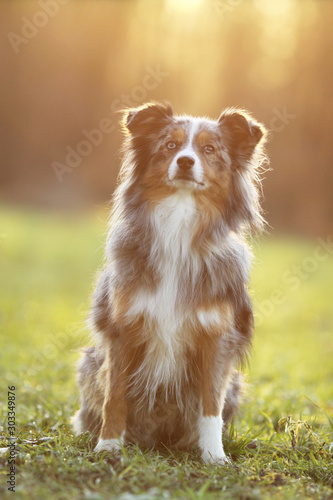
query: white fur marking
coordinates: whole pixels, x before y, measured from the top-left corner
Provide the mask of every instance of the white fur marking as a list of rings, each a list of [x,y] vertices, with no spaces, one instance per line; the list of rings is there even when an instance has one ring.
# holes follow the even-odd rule
[[[121,446],[124,442],[124,436],[125,432],[123,432],[119,438],[108,439],[106,440],[100,438],[95,448],[94,447],[94,452],[100,452],[104,451],[113,452],[117,452],[121,451]]]
[[[207,328],[213,327],[222,326],[223,322],[219,311],[217,308],[215,308],[208,311],[204,310],[199,310],[197,314],[199,321],[203,327],[209,329]]]
[[[199,446],[202,452],[201,456],[203,461],[206,463],[218,463],[222,465],[228,460],[223,449],[222,440],[222,428],[223,424],[221,415],[215,416],[203,416],[202,411],[202,405],[198,420],[199,442]]]
[[[201,121],[202,120],[198,119],[192,118],[190,122],[190,127],[187,140],[183,147],[174,158],[169,168],[168,176],[171,181],[175,179],[178,169],[177,161],[179,157],[184,156],[188,156],[194,159],[194,163],[192,169],[193,179],[199,184],[203,182],[204,172],[202,164],[199,157],[196,152],[193,145],[194,138],[198,132]],[[191,184],[187,182],[187,184]]]

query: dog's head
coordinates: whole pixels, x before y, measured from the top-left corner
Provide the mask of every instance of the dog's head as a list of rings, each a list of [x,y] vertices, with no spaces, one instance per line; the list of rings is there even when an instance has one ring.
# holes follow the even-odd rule
[[[241,223],[246,223],[254,227],[259,227],[262,220],[260,213],[256,185],[258,181],[257,171],[262,159],[262,146],[265,133],[265,128],[242,110],[230,109],[223,112],[217,120],[187,116],[175,116],[170,105],[155,103],[150,103],[134,109],[127,110],[124,115],[123,124],[128,137],[128,148],[134,156],[134,169],[132,173],[136,184],[140,186],[146,200],[158,201],[177,191],[191,192],[201,209],[216,209],[224,218],[231,229],[237,229]]]

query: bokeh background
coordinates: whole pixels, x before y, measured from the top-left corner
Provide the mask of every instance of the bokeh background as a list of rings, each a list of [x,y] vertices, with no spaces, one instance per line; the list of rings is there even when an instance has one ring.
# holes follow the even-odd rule
[[[1,58],[0,91],[1,114],[0,133],[0,198],[9,203],[37,205],[42,209],[76,210],[102,204],[110,198],[119,166],[120,135],[116,110],[125,105],[138,105],[147,100],[165,99],[171,102],[176,112],[217,116],[227,106],[239,106],[251,111],[271,132],[268,148],[272,168],[264,182],[264,207],[272,230],[315,236],[331,232],[333,213],[332,189],[333,183],[332,153],[333,77],[332,61],[333,45],[332,25],[333,2],[328,0],[38,0],[2,0],[0,6]],[[89,134],[101,126],[106,132]]]
[[[259,447],[241,451],[242,460],[236,474],[234,498],[259,498],[257,488],[266,489],[261,472],[273,478],[277,472],[286,498],[331,498],[333,422],[333,244],[332,240],[333,204],[332,118],[333,114],[333,0],[0,0],[0,381],[0,451],[7,447],[7,386],[14,386],[17,400],[16,417],[20,466],[17,484],[24,498],[101,498],[128,492],[128,468],[118,476],[111,475],[108,463],[88,455],[94,444],[87,436],[74,440],[69,419],[79,407],[79,393],[75,381],[75,368],[80,348],[91,341],[86,322],[95,275],[102,262],[109,202],[118,174],[121,140],[118,109],[138,105],[148,100],[169,100],[176,112],[217,117],[224,108],[235,105],[248,110],[271,131],[267,151],[272,164],[263,181],[264,205],[268,233],[251,241],[255,258],[250,284],[256,323],[253,355],[246,371],[250,384],[235,425],[240,440],[259,436]],[[183,487],[184,478],[173,482],[169,463],[164,461],[166,473],[147,462],[138,473],[131,471],[132,492],[159,487],[156,498],[168,497],[170,491]],[[200,476],[189,474],[188,487],[199,491],[200,499],[208,490]],[[0,495],[6,492],[8,464],[0,452]],[[229,469],[220,478],[224,490],[230,482]],[[289,416],[293,423],[286,431],[278,424]],[[44,449],[39,437],[58,442]],[[229,451],[238,447],[232,437],[226,444]],[[253,494],[241,487],[251,488],[248,478],[253,477]],[[275,498],[275,491],[261,498]]]

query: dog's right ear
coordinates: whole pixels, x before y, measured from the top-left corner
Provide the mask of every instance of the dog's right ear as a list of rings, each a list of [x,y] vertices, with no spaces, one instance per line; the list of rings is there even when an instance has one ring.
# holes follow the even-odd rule
[[[173,115],[173,111],[171,105],[168,103],[159,103],[151,102],[136,108],[127,109],[124,113],[122,122],[123,128],[127,134],[129,131],[131,135],[144,135],[153,133],[164,127]]]

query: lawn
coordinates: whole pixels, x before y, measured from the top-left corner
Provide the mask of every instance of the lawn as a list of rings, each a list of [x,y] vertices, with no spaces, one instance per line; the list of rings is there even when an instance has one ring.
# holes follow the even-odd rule
[[[92,451],[95,442],[86,434],[74,438],[69,422],[70,416],[80,407],[75,379],[75,367],[80,348],[90,341],[85,322],[94,276],[102,261],[107,212],[104,208],[93,214],[75,215],[14,210],[3,207],[0,216],[0,239],[1,413],[0,496],[13,495],[17,498],[48,499],[132,499],[172,498],[279,499],[333,499],[333,291],[333,255],[318,242],[291,237],[266,236],[253,242],[256,259],[250,283],[258,321],[252,359],[247,369],[248,389],[242,408],[225,438],[225,450],[233,459],[230,465],[223,467],[201,465],[198,453],[174,453],[125,447],[122,459],[104,454],[96,456]],[[16,448],[15,493],[7,490],[10,464],[7,403],[8,387],[14,387],[15,399]]]

